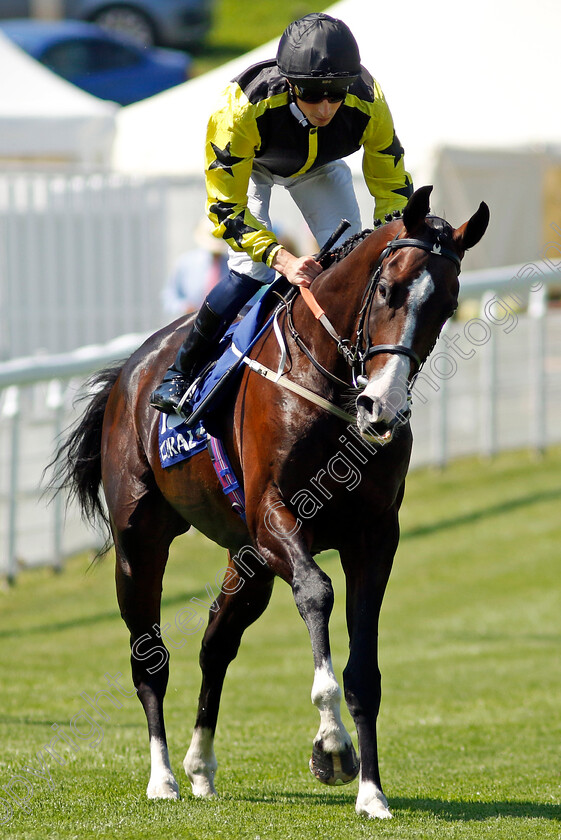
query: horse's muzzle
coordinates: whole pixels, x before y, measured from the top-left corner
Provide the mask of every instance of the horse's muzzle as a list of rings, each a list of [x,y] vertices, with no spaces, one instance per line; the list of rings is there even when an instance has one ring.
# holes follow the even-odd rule
[[[361,436],[370,442],[387,443],[391,441],[397,428],[408,422],[411,413],[409,407],[400,412],[388,411],[380,399],[363,393],[357,399],[357,425]]]

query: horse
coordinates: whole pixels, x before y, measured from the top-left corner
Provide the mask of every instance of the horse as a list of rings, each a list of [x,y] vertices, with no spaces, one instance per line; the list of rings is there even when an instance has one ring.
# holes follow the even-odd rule
[[[244,631],[265,612],[277,576],[291,587],[295,604],[309,631],[314,669],[311,698],[319,713],[319,729],[313,741],[310,770],[327,785],[347,783],[359,775],[356,812],[375,819],[392,817],[379,774],[376,725],[382,695],[377,644],[379,613],[399,539],[399,514],[412,444],[410,422],[410,386],[458,303],[460,264],[466,250],[479,242],[487,227],[490,211],[485,203],[458,229],[429,212],[430,186],[415,191],[403,211],[376,223],[356,243],[333,252],[307,294],[289,295],[279,302],[277,318],[250,350],[236,388],[219,408],[222,441],[245,495],[245,518],[236,513],[221,487],[207,451],[163,470],[158,454],[158,427],[162,416],[149,405],[149,395],[171,363],[191,321],[182,318],[151,336],[128,360],[98,373],[89,392],[87,410],[60,446],[53,463],[58,465],[57,486],[76,496],[87,519],[105,517],[116,554],[116,587],[119,609],[130,633],[132,679],[147,719],[151,759],[147,797],[179,799],[179,787],[169,762],[163,708],[169,669],[164,629],[159,625],[162,584],[170,543],[192,526],[228,551],[228,563],[220,593],[211,607],[200,650],[201,688],[193,734],[183,765],[195,797],[214,797],[217,763],[213,746],[222,688],[229,662],[235,659]],[[337,549],[345,575],[349,657],[343,673],[344,696],[358,734],[359,760],[341,718],[342,691],[335,676],[330,653],[329,620],[334,600],[332,582],[313,557],[326,549]],[[193,630],[187,610],[177,627],[188,635]],[[272,378],[258,375],[277,366],[282,357],[285,370]]]

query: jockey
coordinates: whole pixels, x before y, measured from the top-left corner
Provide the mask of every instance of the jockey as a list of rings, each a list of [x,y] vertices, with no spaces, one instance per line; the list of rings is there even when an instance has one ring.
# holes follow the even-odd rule
[[[322,13],[312,13],[290,24],[281,38],[276,58],[250,66],[227,86],[218,107],[209,120],[206,144],[207,213],[214,225],[214,235],[227,242],[229,274],[206,297],[170,369],[150,398],[151,405],[166,413],[190,413],[183,401],[189,386],[236,315],[263,285],[272,282],[278,271],[294,286],[308,286],[323,268],[311,255],[297,257],[281,245],[270,228],[269,207],[271,188],[276,184],[287,188],[321,248],[343,216],[351,222],[350,235],[362,229],[350,169],[341,159],[363,147],[363,175],[375,202],[375,216],[381,217],[403,208],[412,192],[412,181],[404,166],[403,150],[394,130],[392,117],[379,85],[361,64],[357,42],[345,23]]]

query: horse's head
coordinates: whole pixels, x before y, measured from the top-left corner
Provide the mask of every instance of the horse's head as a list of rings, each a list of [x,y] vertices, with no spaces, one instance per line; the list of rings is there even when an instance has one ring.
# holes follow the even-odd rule
[[[374,275],[359,327],[359,335],[362,346],[363,374],[357,379],[364,387],[357,400],[359,430],[364,437],[390,440],[395,428],[408,419],[410,412],[408,400],[411,380],[429,355],[445,323],[455,311],[458,301],[460,264],[466,250],[479,242],[489,223],[489,209],[484,202],[467,222],[457,229],[438,217],[429,216],[429,197],[432,187],[422,187],[414,193],[403,212],[402,220],[393,222],[372,234],[372,238],[386,234],[387,241],[374,266]]]

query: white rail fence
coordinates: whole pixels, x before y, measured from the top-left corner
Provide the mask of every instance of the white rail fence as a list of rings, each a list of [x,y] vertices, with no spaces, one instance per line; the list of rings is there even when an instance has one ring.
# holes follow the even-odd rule
[[[109,173],[1,172],[0,177],[0,359],[9,359],[42,352],[57,353],[69,351],[90,343],[101,343],[130,332],[152,331],[161,325],[160,294],[168,262],[167,245],[168,208],[170,187],[165,181],[121,176]]]
[[[561,285],[561,278],[555,269],[541,263],[539,278],[535,275],[530,283],[526,265],[462,274],[463,297],[478,297],[481,301],[478,313],[469,320],[450,322],[413,388],[413,425],[415,439],[412,466],[444,466],[450,458],[471,454],[492,455],[500,450],[529,446],[538,451],[561,441],[561,310],[547,306],[547,287]],[[18,359],[0,365],[0,574],[13,582],[20,568],[47,564],[61,570],[66,555],[101,545],[102,538],[82,525],[77,510],[71,509],[65,514],[65,500],[59,497],[50,506],[40,493],[42,472],[54,453],[58,434],[77,417],[72,401],[85,377],[110,362],[127,357],[145,337],[136,333],[102,346],[87,347],[65,354]]]
[[[13,582],[20,567],[49,565],[58,570],[62,569],[64,557],[89,548],[99,548],[104,542],[103,536],[86,527],[82,522],[78,511],[72,506],[68,507],[61,493],[51,500],[43,493],[48,479],[43,472],[52,458],[64,432],[80,415],[75,400],[85,379],[103,366],[128,357],[144,340],[145,335],[131,334],[101,346],[95,345],[65,354],[17,359],[0,364],[0,575]]]

